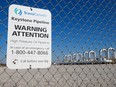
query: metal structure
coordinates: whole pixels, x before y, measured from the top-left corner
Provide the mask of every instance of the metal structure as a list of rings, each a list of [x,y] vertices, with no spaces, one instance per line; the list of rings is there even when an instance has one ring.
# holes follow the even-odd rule
[[[77,53],[77,56],[78,62],[84,62],[83,55],[81,53]]]
[[[89,53],[90,52],[86,51],[84,53],[84,60],[87,61],[89,60]]]
[[[67,55],[65,55],[64,58],[64,62],[68,62],[69,61]]]
[[[0,0],[0,87],[116,87],[116,0]],[[51,67],[46,69],[30,69],[18,70],[20,69],[12,70],[7,68],[6,65],[6,61],[7,53],[6,55],[7,43],[8,20],[8,9],[11,4],[15,4],[27,6],[36,8],[47,9],[51,12],[52,16],[52,61],[53,63]],[[97,59],[101,59],[96,63],[92,63],[88,61],[88,58],[95,58],[97,55]],[[112,62],[108,60],[111,58],[111,51],[115,57]],[[106,54],[106,58],[102,58],[102,57],[105,52]],[[99,51],[100,49],[100,53],[99,55]],[[77,53],[75,54],[72,53]]]
[[[110,57],[110,51],[113,51],[113,58],[116,58],[115,51],[115,49],[111,47],[109,48],[108,49],[108,59],[112,59]]]
[[[77,56],[75,52],[72,56],[72,62],[77,62]]]
[[[101,49],[100,52],[100,57],[101,61],[108,60],[108,56],[107,49]],[[106,54],[106,56],[104,58],[102,55],[104,51]]]
[[[95,61],[96,59],[96,53],[95,52],[91,50],[89,53],[89,58],[93,60],[91,61]],[[91,57],[92,55],[93,57],[94,58]]]
[[[104,60],[110,61],[108,60],[112,59],[110,57],[110,51],[113,51],[113,58],[115,59],[116,58],[115,55],[115,49],[111,47],[107,49],[101,49],[100,52],[100,56],[101,60],[105,61]],[[104,58],[102,55],[104,51],[106,54],[106,56]]]
[[[67,54],[68,60],[68,62],[72,62],[72,58],[73,58],[71,54],[69,54],[68,56]]]

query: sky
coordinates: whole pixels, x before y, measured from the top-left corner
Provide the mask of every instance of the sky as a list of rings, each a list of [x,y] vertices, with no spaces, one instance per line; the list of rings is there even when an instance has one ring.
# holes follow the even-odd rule
[[[52,60],[54,61],[58,59],[62,60],[64,56],[64,55],[76,53],[80,52],[81,53],[85,53],[83,52],[92,50],[96,52],[97,53],[97,57],[99,57],[99,53],[100,49],[104,48],[108,49],[106,48],[112,47],[116,49],[116,1],[114,0],[2,0],[0,2],[0,62],[5,62],[7,45],[7,40],[8,20],[8,9],[11,4],[15,4],[33,7],[36,8],[49,9],[52,14]]]

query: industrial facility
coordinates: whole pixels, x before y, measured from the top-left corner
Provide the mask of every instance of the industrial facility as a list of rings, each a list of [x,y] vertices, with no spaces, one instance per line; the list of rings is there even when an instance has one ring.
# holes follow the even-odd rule
[[[86,51],[83,53],[78,52],[78,53],[71,54],[65,55],[62,63],[59,64],[94,64],[103,63],[101,64],[106,63],[116,63],[116,52],[115,48],[109,47],[111,48],[105,49],[101,49],[98,54],[98,56],[95,51],[91,50],[90,51]]]

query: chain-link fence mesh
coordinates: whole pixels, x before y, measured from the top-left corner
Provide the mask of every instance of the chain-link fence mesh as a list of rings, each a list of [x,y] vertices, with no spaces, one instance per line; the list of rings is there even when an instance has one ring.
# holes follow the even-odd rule
[[[1,0],[0,3],[0,87],[116,87],[116,32],[116,1],[114,0]],[[50,10],[52,14],[52,65],[50,68],[46,69],[38,69],[16,70],[11,70],[7,68],[5,64],[6,62],[6,52],[8,24],[8,9],[11,4],[16,4],[33,7],[37,8],[41,8]]]

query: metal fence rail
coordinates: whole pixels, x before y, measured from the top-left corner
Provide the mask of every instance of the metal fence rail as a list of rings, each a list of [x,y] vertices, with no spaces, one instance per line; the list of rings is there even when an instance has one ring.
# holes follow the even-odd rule
[[[0,2],[0,87],[116,87],[116,1],[114,0],[66,0],[34,0],[6,0],[2,1],[2,0]],[[21,70],[15,69],[17,70],[11,70],[7,68],[5,64],[6,62],[7,37],[8,23],[8,9],[11,4],[15,4],[33,7],[37,8],[41,8],[50,10],[52,14],[52,63],[53,63],[51,67],[47,69],[33,69]]]

